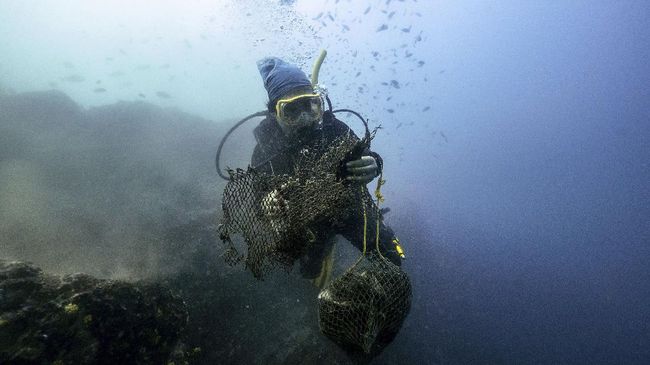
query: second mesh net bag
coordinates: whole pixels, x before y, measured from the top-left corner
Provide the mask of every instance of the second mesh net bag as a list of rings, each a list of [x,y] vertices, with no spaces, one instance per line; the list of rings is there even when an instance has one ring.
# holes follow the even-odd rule
[[[339,277],[330,283],[319,293],[318,300],[319,325],[322,332],[330,338],[344,347],[363,351],[367,354],[379,351],[393,339],[398,332],[410,310],[412,295],[412,288],[407,274],[381,254],[377,235],[374,248],[370,253],[366,253],[366,242],[364,238],[364,249],[360,258]],[[365,201],[364,212],[366,203],[378,210],[377,204]]]

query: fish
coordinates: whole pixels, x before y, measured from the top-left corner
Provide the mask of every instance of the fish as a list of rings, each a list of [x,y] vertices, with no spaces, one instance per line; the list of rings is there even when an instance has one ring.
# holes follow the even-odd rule
[[[395,129],[398,129],[404,124],[400,122],[396,127]]]
[[[357,77],[361,75],[361,72],[360,71],[356,73],[355,77]]]
[[[85,81],[85,78],[83,76],[76,74],[73,74],[66,76],[61,79],[62,81],[71,82],[81,82]]]
[[[159,98],[166,99],[170,99],[171,97],[171,95],[166,92],[162,91],[157,91],[156,94]]]
[[[393,112],[394,114],[394,110],[392,109],[386,109],[387,112],[392,114]]]
[[[412,26],[410,26],[406,28],[402,28],[401,31],[405,33],[409,33],[411,30]]]
[[[396,11],[392,11],[392,12],[388,14],[388,19],[390,19],[394,16],[395,12]]]
[[[423,108],[422,111],[422,112],[426,112],[426,111],[430,110],[430,106],[427,106]]]
[[[145,94],[141,93],[139,93],[138,96],[142,98],[146,98]]]
[[[400,85],[398,81],[396,80],[391,80],[390,83],[391,86],[397,89],[401,88],[400,87]]]
[[[369,13],[371,9],[371,6],[368,6],[364,12],[363,14],[365,15]]]
[[[321,18],[324,14],[325,13],[321,12],[315,17],[311,19],[316,20],[317,20]]]
[[[386,24],[382,24],[376,31],[376,32],[380,32],[385,30],[389,28],[388,27]]]
[[[421,60],[417,62],[418,66],[418,67],[422,67],[425,63],[426,62]]]
[[[441,131],[440,132],[441,138],[442,136],[447,144],[448,142],[448,140],[446,135]]]
[[[93,91],[93,92],[98,93],[103,93],[107,91],[105,88],[95,88]]]

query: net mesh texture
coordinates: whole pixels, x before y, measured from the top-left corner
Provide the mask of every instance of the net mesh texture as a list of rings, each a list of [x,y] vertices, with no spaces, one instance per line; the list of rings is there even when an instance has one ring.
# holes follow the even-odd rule
[[[230,180],[224,190],[222,202],[223,215],[218,233],[225,246],[224,258],[230,266],[243,262],[256,278],[262,279],[277,267],[289,271],[297,260],[308,252],[319,227],[336,227],[345,223],[358,210],[378,212],[378,208],[367,189],[342,178],[344,162],[357,156],[369,144],[350,136],[342,136],[331,142],[316,141],[301,148],[292,175],[273,175],[260,172],[252,168],[229,170]],[[368,353],[390,342],[398,331],[410,309],[412,295],[410,282],[406,273],[380,254],[378,240],[369,244],[355,264],[326,286],[319,294],[319,325],[322,332],[342,346],[361,350]],[[370,239],[374,238],[374,223],[366,220]]]

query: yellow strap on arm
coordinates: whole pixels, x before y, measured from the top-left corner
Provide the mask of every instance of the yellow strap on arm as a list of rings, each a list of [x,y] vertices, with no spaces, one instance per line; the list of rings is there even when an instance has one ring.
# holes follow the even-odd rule
[[[380,224],[380,211],[379,207],[380,203],[384,201],[384,197],[381,192],[381,187],[387,182],[383,178],[383,173],[380,173],[379,177],[375,191],[375,195],[377,199],[377,206],[376,239],[376,248],[381,256],[381,252],[379,248]],[[402,259],[407,258],[405,254],[398,239],[395,237],[392,241],[398,254]]]
[[[362,203],[364,219],[364,223],[363,242],[363,247],[362,256],[365,256],[367,244],[367,215],[365,203],[362,198]],[[363,197],[364,188],[365,187],[361,186],[361,191]]]
[[[381,188],[385,183],[386,182],[383,178],[383,173],[380,173],[375,191],[375,195],[377,199],[378,207],[380,202],[384,202],[384,197],[381,193]]]
[[[407,258],[406,257],[406,256],[399,240],[396,236],[392,241],[395,246],[397,252],[399,256],[403,259]]]
[[[377,199],[376,225],[376,240],[375,238],[376,249],[379,255],[383,258],[383,256],[379,247],[380,229],[380,214],[381,216],[379,205],[380,207],[380,203],[384,201],[384,197],[381,193],[381,186],[386,182],[383,179],[383,173],[380,173],[375,191],[375,196]]]

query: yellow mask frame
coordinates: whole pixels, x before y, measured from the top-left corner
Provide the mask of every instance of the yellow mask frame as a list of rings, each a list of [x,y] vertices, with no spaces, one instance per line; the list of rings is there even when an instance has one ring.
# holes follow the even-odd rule
[[[323,111],[323,103],[322,96],[317,93],[305,93],[307,94],[302,94],[278,100],[275,107],[276,111],[276,117],[290,124],[291,119],[286,118],[284,114],[284,108],[291,103],[296,101],[300,99],[307,98],[312,99],[317,98],[319,101],[319,112],[322,117]]]

